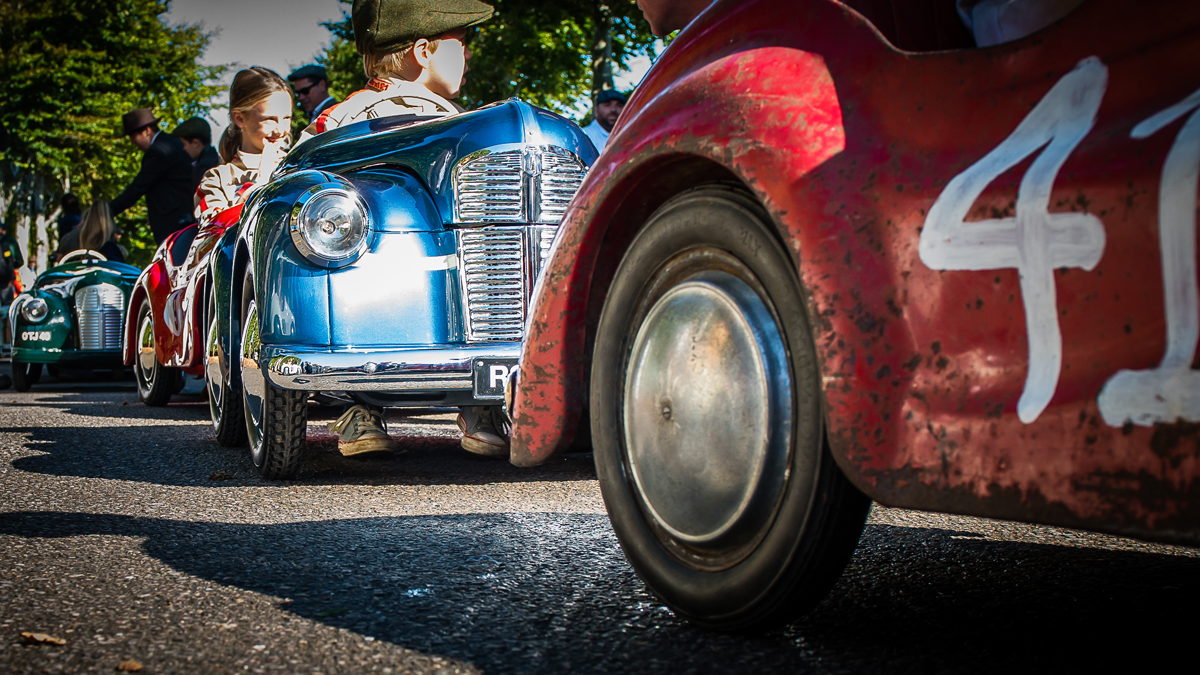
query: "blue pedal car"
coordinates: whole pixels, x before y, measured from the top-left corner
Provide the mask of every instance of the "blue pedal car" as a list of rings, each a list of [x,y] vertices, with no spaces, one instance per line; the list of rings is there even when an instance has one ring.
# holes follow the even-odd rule
[[[243,423],[258,472],[265,478],[284,478],[296,473],[305,440],[307,402],[311,395],[388,407],[499,405],[506,377],[517,363],[532,288],[546,261],[558,225],[598,153],[579,127],[568,120],[514,99],[471,112],[436,118],[408,116],[370,120],[329,131],[294,148],[268,184],[246,203],[239,226],[227,229],[211,258],[205,369],[214,426],[222,444],[241,443]]]

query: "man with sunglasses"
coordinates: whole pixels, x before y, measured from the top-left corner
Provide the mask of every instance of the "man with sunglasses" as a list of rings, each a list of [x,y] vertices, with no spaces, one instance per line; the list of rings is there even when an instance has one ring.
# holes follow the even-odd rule
[[[493,7],[478,0],[355,0],[351,16],[357,50],[362,56],[365,74],[370,79],[365,88],[350,95],[341,103],[325,110],[301,133],[297,146],[318,133],[363,120],[402,115],[450,115],[463,110],[451,101],[459,95],[471,54],[468,46],[473,27],[492,17]]]
[[[326,69],[318,65],[307,65],[293,71],[287,78],[292,85],[297,99],[310,121],[316,120],[321,113],[337,104],[337,100],[329,94]]]

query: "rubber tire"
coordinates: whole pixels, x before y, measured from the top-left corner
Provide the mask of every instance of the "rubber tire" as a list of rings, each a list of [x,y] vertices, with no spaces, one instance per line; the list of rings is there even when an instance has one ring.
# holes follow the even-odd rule
[[[230,386],[228,382],[236,365],[230,362],[229,366],[231,375],[220,385],[222,392],[221,397],[227,404],[219,410],[213,400],[213,384],[208,381],[207,364],[205,373],[206,381],[205,386],[214,433],[218,444],[224,447],[246,447],[248,439],[244,420],[241,389]],[[215,291],[210,290],[205,316],[206,336],[205,350],[207,358],[213,356],[207,353],[210,347],[208,341],[214,328],[215,316]]]
[[[24,363],[15,358],[11,360],[12,383],[13,389],[18,392],[26,392],[30,390],[33,384],[37,383],[42,372],[43,364],[35,363]]]
[[[265,380],[263,391],[262,429],[252,430],[253,418],[248,409],[243,409],[252,462],[261,477],[270,480],[282,480],[292,478],[299,469],[306,444],[308,392],[278,389]],[[252,277],[247,273],[243,285],[241,323],[244,332],[251,304],[255,297]],[[238,363],[243,361],[244,340],[239,340]],[[244,405],[248,406],[246,386],[242,386],[242,398]]]
[[[139,400],[147,406],[162,407],[168,404],[172,395],[177,392],[182,375],[179,369],[166,367],[159,362],[156,355],[153,367],[149,373],[144,372],[140,362],[140,352],[135,352],[134,369],[138,392]],[[139,309],[135,326],[135,350],[140,350],[141,334],[143,323],[150,314],[151,306],[149,299],[145,297]],[[150,328],[153,332],[153,322]]]
[[[672,199],[653,215],[625,253],[605,301],[598,326],[591,373],[591,430],[598,476],[609,517],[627,558],[651,591],[680,616],[697,625],[714,630],[757,633],[785,624],[816,605],[836,582],[858,542],[871,501],[846,479],[829,453],[824,430],[820,372],[798,273],[769,226],[769,216],[754,199],[739,189],[716,185],[697,188]],[[793,422],[789,474],[774,514],[749,552],[719,571],[690,562],[670,550],[645,515],[627,464],[622,413],[625,371],[641,318],[670,285],[650,288],[660,269],[671,259],[696,246],[715,249],[740,261],[753,275],[785,341],[792,374]],[[795,477],[809,475],[807,482]]]

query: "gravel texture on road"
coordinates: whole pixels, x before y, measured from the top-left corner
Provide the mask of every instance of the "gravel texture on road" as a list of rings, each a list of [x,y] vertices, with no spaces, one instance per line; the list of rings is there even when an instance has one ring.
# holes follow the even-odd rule
[[[0,671],[18,673],[115,672],[119,663],[136,660],[144,673],[257,673],[896,672],[1091,672],[1128,662],[1143,671],[1191,655],[1200,587],[1198,551],[1070,530],[875,507],[855,557],[835,589],[817,609],[785,629],[761,636],[718,635],[689,627],[656,601],[629,567],[607,521],[590,455],[570,455],[544,468],[521,469],[460,451],[453,415],[436,409],[389,415],[389,430],[409,452],[388,460],[354,461],[337,455],[335,438],[323,427],[338,411],[312,406],[305,466],[296,480],[268,484],[256,478],[246,451],[220,448],[211,437],[206,403],[193,384],[167,408],[145,408],[127,381],[59,382],[45,375],[31,393],[0,392]],[[65,639],[65,645],[25,642],[23,631]]]

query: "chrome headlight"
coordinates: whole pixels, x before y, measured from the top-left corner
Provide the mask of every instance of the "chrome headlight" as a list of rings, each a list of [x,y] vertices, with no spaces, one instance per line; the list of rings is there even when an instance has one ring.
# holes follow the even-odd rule
[[[290,235],[299,252],[310,262],[326,268],[336,268],[348,265],[357,260],[366,250],[371,230],[367,209],[360,196],[350,188],[336,183],[327,183],[312,187],[300,196],[293,208],[290,220]]]
[[[482,150],[463,158],[454,169],[455,218],[459,223],[532,223],[555,224],[560,222],[567,207],[581,186],[587,168],[576,155],[558,146],[529,146],[521,149],[498,152]]]
[[[21,314],[24,319],[32,323],[36,323],[45,319],[48,313],[48,306],[44,299],[38,298],[30,298],[23,303],[21,309]]]

